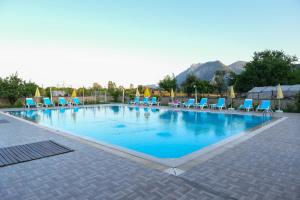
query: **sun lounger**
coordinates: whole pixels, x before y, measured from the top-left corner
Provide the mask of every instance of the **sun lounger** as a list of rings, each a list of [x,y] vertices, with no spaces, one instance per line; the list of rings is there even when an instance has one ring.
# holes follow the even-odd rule
[[[77,106],[81,104],[80,99],[79,101],[78,97],[74,97],[73,99],[72,97],[72,104]]]
[[[140,102],[141,105],[149,105],[150,104],[149,99],[148,97],[144,97],[143,101]]]
[[[31,98],[26,98],[25,103],[26,107],[30,108],[31,107],[37,107],[37,105],[35,101]]]
[[[225,98],[219,98],[217,104],[211,104],[210,107],[214,109],[217,108],[217,109],[222,110],[224,108],[226,108],[225,102]]]
[[[44,104],[42,104],[46,107],[53,106],[53,104],[51,100],[49,99],[51,98],[45,97],[43,99]]]
[[[188,101],[184,102],[183,105],[185,107],[190,108],[191,106],[195,106],[195,99],[188,99]]]
[[[139,98],[140,97],[135,97],[133,101],[130,102],[130,104],[133,104],[138,105],[140,103]]]
[[[201,99],[200,103],[196,104],[196,107],[199,107],[200,109],[204,109],[202,108],[207,107],[207,105],[208,99],[206,98],[201,98]]]
[[[155,105],[159,106],[160,104],[161,103],[157,101],[157,97],[152,97],[150,104],[151,106]]]
[[[244,102],[244,104],[240,105],[239,109],[242,110],[251,111],[249,110],[253,109],[253,100],[251,99],[245,99]]]
[[[70,103],[66,101],[64,97],[59,97],[58,100],[58,105],[61,106],[66,106],[70,104]]]
[[[272,112],[271,107],[271,101],[269,100],[262,100],[258,106],[256,110],[259,111],[263,111]]]

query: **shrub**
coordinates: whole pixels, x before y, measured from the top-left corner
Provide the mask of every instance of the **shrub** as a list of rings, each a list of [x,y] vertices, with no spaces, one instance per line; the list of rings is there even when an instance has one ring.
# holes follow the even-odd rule
[[[15,107],[23,107],[24,104],[22,100],[20,99],[18,99],[14,104]]]

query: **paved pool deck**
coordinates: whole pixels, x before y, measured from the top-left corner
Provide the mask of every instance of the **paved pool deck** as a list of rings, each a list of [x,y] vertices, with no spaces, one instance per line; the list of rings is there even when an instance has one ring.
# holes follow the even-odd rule
[[[221,153],[215,155],[205,161],[195,165],[178,176],[171,175],[156,167],[152,167],[98,148],[88,143],[58,134],[5,115],[0,114],[0,120],[6,119],[8,123],[0,123],[0,147],[4,147],[46,140],[52,140],[75,150],[74,152],[0,168],[0,200],[19,200],[51,199],[55,200],[78,199],[170,199],[276,199],[300,199],[300,114],[291,114],[283,113],[286,119],[235,146],[228,148]]]

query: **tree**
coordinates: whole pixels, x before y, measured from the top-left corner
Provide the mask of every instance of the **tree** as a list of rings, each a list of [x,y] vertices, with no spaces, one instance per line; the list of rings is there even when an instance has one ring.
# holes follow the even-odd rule
[[[93,83],[92,89],[95,90],[101,90],[102,88],[102,86],[98,83],[94,82],[96,83]]]
[[[293,84],[291,85],[296,84],[300,84],[300,68],[298,68],[294,70],[289,74],[288,84]]]
[[[259,86],[266,86],[270,85],[273,86],[279,84],[288,84],[291,73],[294,71],[295,66],[295,62],[298,60],[297,57],[288,55],[282,51],[272,50],[266,50],[261,52],[255,52],[252,61],[248,62],[245,67],[245,71],[236,77],[235,86],[238,91],[242,92],[246,92],[254,87]]]
[[[215,72],[214,81],[215,88],[216,88],[219,94],[221,94],[225,91],[227,86],[226,83],[225,78],[226,72],[223,70],[219,70]]]
[[[22,96],[23,81],[19,78],[17,73],[15,73],[6,78],[1,80],[1,85],[0,96],[8,99],[11,104],[14,104],[18,98]]]
[[[174,74],[172,76],[168,75],[164,77],[164,79],[159,81],[159,87],[165,90],[170,92],[172,90],[170,89],[176,90],[177,86],[177,82],[175,77]]]
[[[38,85],[32,82],[25,82],[23,83],[24,85],[22,93],[22,96],[33,96],[35,93],[36,89],[38,86]],[[40,88],[39,89],[40,89],[40,92],[44,91]]]
[[[209,82],[208,81],[200,80],[195,76],[193,75],[188,75],[188,76],[185,81],[181,85],[183,89],[188,95],[189,96],[195,92],[195,87],[196,85],[197,92],[202,93],[208,93],[213,91],[213,86],[209,84]]]
[[[28,83],[19,78],[18,73],[17,73],[10,75],[10,76],[3,79],[0,79],[0,97],[5,98],[7,98],[10,103],[13,104],[21,97],[28,96],[33,96],[33,95],[35,91],[38,86],[35,83],[29,82]]]
[[[110,81],[108,83],[108,87],[107,85],[108,90],[113,90],[117,88],[116,84],[114,82]]]

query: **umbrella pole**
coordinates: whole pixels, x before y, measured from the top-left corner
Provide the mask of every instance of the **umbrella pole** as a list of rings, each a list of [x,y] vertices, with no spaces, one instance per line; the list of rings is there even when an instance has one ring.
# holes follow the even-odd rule
[[[84,106],[84,87],[82,90],[82,100]]]
[[[51,102],[53,102],[52,99],[52,88],[50,86],[50,98]]]

